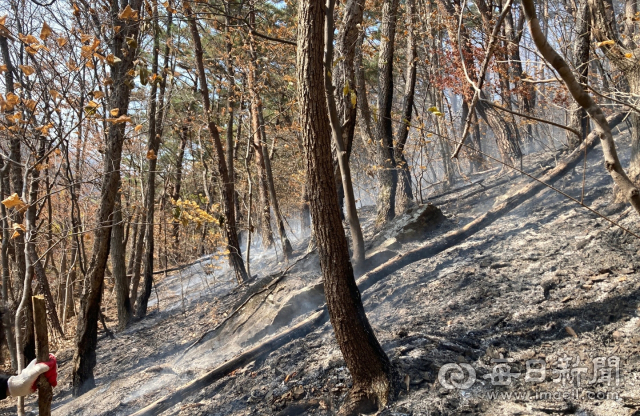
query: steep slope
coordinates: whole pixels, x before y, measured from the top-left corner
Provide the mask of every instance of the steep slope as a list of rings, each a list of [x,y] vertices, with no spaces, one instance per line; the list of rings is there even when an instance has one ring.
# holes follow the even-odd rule
[[[405,377],[405,388],[385,414],[405,415],[468,414],[632,414],[640,406],[639,373],[640,320],[638,313],[640,287],[637,239],[551,190],[546,190],[458,245],[432,257],[418,260],[390,274],[363,292],[363,301],[384,348]],[[99,341],[97,388],[73,401],[68,390],[71,351],[59,351],[61,382],[54,399],[55,415],[128,415],[171,393],[216,366],[302,320],[323,303],[316,256],[304,254],[305,240],[296,241],[296,260],[289,266],[279,263],[273,253],[265,253],[251,265],[260,277],[248,287],[238,289],[223,269],[207,276],[203,262],[167,277],[158,284],[159,312],[153,304],[149,317],[114,338]],[[325,323],[308,334],[212,383],[163,413],[187,415],[275,414],[329,414],[338,407],[349,385],[349,378],[329,325]],[[446,219],[426,233],[410,234],[417,242],[405,237],[407,218],[400,218],[377,234],[373,229],[373,209],[365,208],[361,212],[371,267],[466,224],[527,182],[516,175],[496,177],[492,171],[470,178],[454,190],[429,201],[444,211]],[[635,232],[638,220],[622,206],[612,205],[611,180],[602,166],[598,148],[588,156],[583,202]],[[584,385],[574,398],[572,388],[554,382],[565,356],[580,359],[592,379],[594,357],[620,357],[618,387],[599,383]],[[445,389],[450,373],[440,382],[437,375],[445,364],[472,366],[478,380],[468,389]],[[510,360],[511,371],[523,373],[506,386],[491,385],[491,373],[501,358]],[[581,164],[556,184],[564,191],[579,198],[582,192],[583,172]],[[535,384],[524,381],[527,360],[546,360],[546,381]],[[536,154],[523,161],[533,174],[554,166],[553,154]],[[628,154],[626,136],[619,135],[620,154]],[[547,398],[548,392],[569,396]],[[596,398],[581,397],[590,391]]]

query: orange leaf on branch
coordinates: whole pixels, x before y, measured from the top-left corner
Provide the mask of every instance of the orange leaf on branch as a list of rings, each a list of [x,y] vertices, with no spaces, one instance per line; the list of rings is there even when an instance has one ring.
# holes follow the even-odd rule
[[[9,209],[14,208],[20,212],[24,211],[27,207],[27,204],[23,201],[20,198],[17,193],[15,193],[6,198],[1,202],[5,207]],[[15,225],[14,223],[14,229],[15,227],[16,223]]]

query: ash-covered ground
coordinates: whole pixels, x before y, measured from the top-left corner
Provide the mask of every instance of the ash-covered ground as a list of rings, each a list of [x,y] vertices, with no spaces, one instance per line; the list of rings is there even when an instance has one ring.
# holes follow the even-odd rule
[[[554,191],[547,189],[457,246],[432,257],[419,260],[391,274],[362,293],[366,311],[379,340],[401,376],[402,384],[397,397],[380,415],[640,415],[640,240]],[[202,263],[158,281],[159,311],[155,303],[148,317],[111,339],[100,333],[95,390],[73,400],[69,391],[72,349],[57,352],[60,362],[60,383],[54,399],[54,415],[129,415],[306,317],[323,303],[317,255],[305,254],[306,240],[299,238],[291,268],[272,253],[265,253],[251,265],[256,279],[249,287],[237,288],[230,275],[221,270],[207,275]],[[306,336],[293,341],[191,395],[162,415],[330,415],[339,407],[350,386],[350,377],[328,322]],[[468,223],[507,195],[531,181],[515,173],[499,176],[497,169],[464,180],[452,191],[428,201],[443,211],[445,218],[424,232],[424,206],[375,233],[373,229],[373,207],[360,210],[371,267]],[[623,204],[613,204],[612,182],[604,167],[599,146],[588,156],[586,173],[580,165],[555,185],[580,201],[584,184],[584,204],[638,234],[638,217]],[[525,169],[535,175],[555,165],[556,154],[542,153],[524,158]],[[628,155],[628,135],[618,134],[619,154]],[[15,403],[4,402],[3,414],[15,413]],[[36,409],[34,396],[28,400],[30,410]]]

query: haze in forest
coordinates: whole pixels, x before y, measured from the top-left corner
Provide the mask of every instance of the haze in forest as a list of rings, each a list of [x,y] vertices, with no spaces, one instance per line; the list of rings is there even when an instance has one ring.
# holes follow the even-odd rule
[[[193,414],[486,415],[547,414],[640,415],[638,274],[640,194],[640,91],[639,12],[636,0],[518,1],[387,0],[175,1],[0,0],[0,75],[1,364],[6,375],[19,375],[33,359],[55,354],[58,364],[58,386],[40,377],[38,394],[1,401],[0,414],[121,415]]]

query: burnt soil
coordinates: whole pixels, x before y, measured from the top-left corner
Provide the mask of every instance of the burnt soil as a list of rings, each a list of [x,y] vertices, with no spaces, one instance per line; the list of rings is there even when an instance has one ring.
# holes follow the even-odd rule
[[[432,257],[419,260],[382,279],[362,294],[366,311],[381,344],[402,377],[397,396],[380,415],[640,415],[640,240],[548,188],[456,247]],[[202,263],[157,280],[159,307],[153,302],[148,317],[109,339],[101,329],[97,355],[96,388],[75,400],[70,395],[71,347],[56,351],[60,365],[60,381],[54,397],[54,415],[129,415],[284,328],[305,318],[320,305],[307,289],[321,281],[316,254],[305,254],[307,240],[299,236],[295,241],[297,263],[282,277],[287,265],[273,253],[263,253],[251,268],[258,276],[252,284],[239,289],[225,270],[208,270]],[[351,380],[328,322],[305,337],[297,339],[208,386],[161,414],[166,415],[332,415],[346,396]],[[530,180],[514,173],[498,175],[498,168],[463,180],[452,191],[426,200],[441,209],[446,218],[408,243],[402,235],[404,216],[377,233],[373,229],[374,207],[360,210],[368,251],[374,255],[368,267],[462,226],[487,210],[511,190],[518,189]],[[603,165],[600,147],[589,153],[584,173],[581,164],[555,185],[580,200],[584,182],[584,204],[638,234],[638,216],[623,204],[614,204],[612,182]],[[567,356],[574,367],[586,367],[584,378],[593,379],[595,357],[619,357],[619,382],[597,381],[579,388],[556,382]],[[468,389],[446,389],[437,376],[445,363],[475,369],[477,381]],[[553,167],[558,154],[541,153],[525,157],[524,166],[534,175]],[[491,375],[498,360],[508,360],[510,371],[522,373],[505,386],[491,385]],[[526,360],[545,360],[546,378],[535,384],[524,379]],[[628,154],[628,135],[617,134],[620,155]],[[15,401],[4,401],[0,414],[15,414]],[[34,395],[27,399],[28,409],[37,411]],[[114,325],[113,307],[107,307],[108,324]],[[248,299],[244,309],[231,313]],[[214,333],[202,335],[224,322]]]

